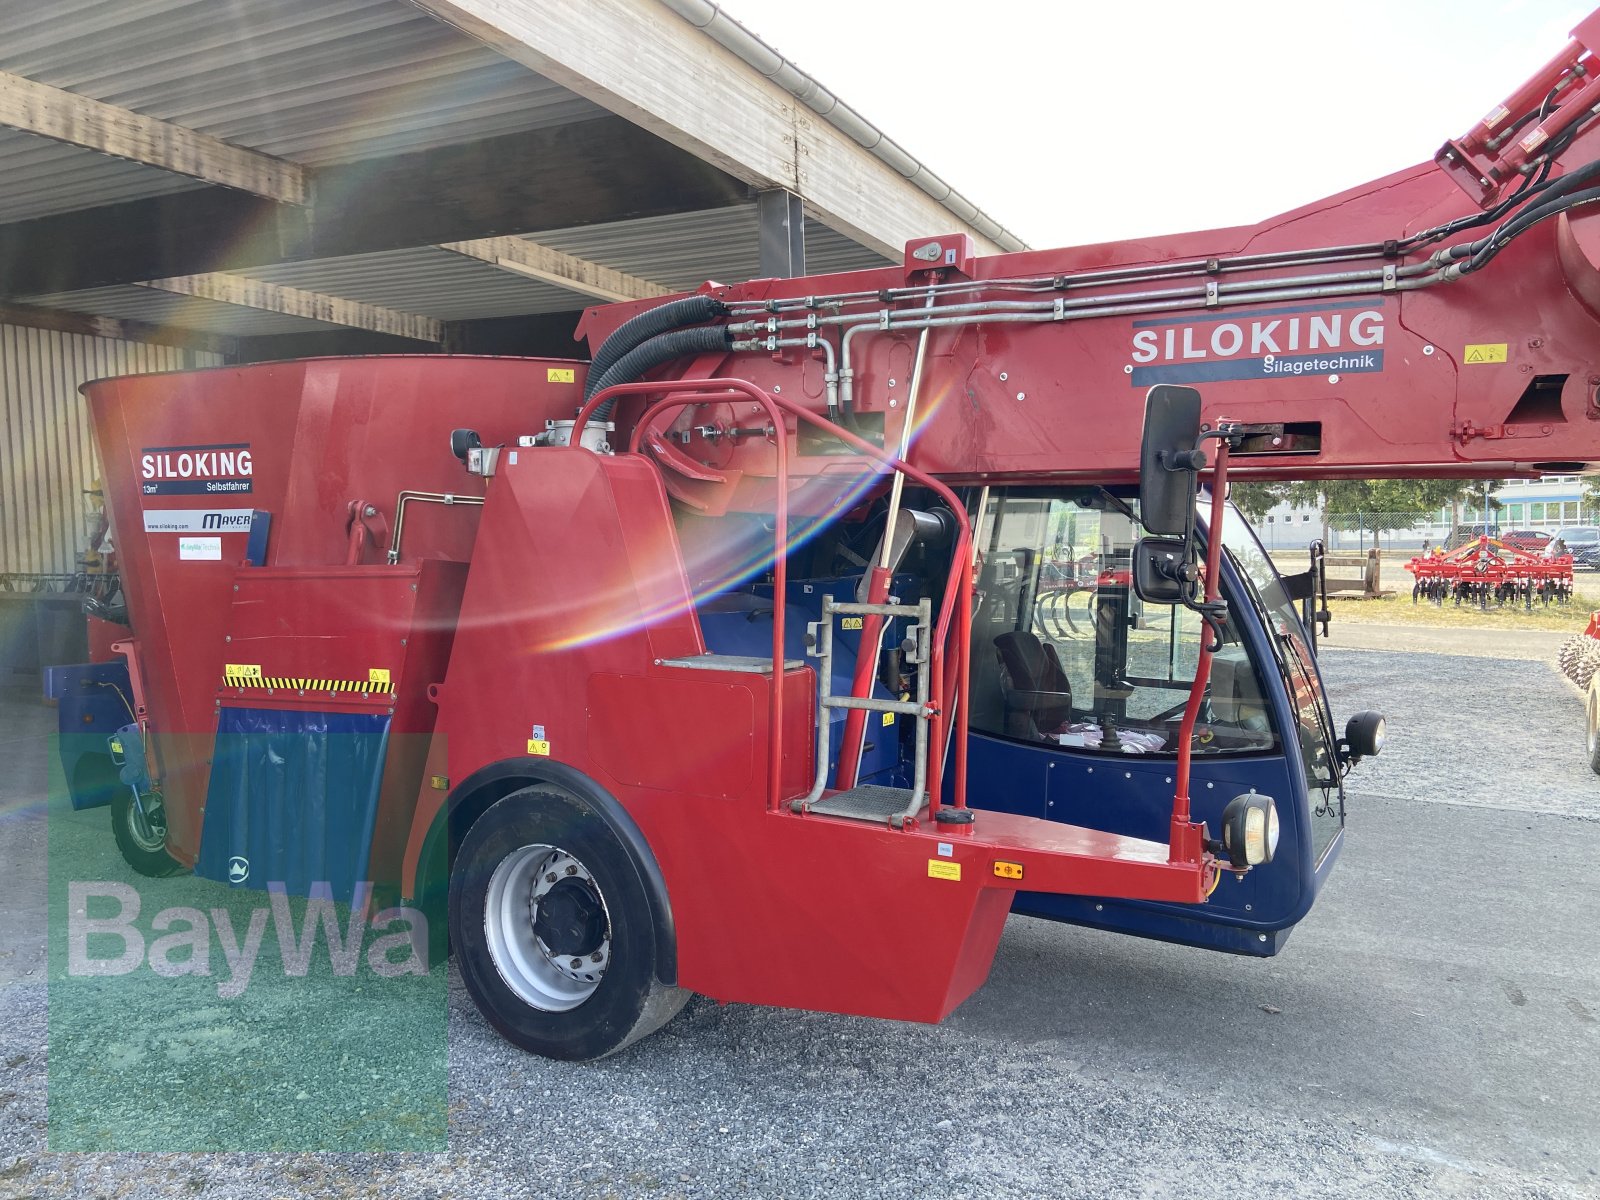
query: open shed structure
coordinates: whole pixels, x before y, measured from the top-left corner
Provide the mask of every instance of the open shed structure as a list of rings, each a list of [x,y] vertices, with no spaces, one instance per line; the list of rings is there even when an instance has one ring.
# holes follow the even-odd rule
[[[404,351],[571,355],[578,312],[597,300],[632,299],[747,278],[857,268],[896,258],[910,237],[965,231],[986,254],[1023,244],[819,83],[706,0],[71,0],[41,0],[0,10],[0,581],[0,669],[72,656],[35,617],[43,596],[82,591],[97,473],[77,386],[95,376],[321,354]]]

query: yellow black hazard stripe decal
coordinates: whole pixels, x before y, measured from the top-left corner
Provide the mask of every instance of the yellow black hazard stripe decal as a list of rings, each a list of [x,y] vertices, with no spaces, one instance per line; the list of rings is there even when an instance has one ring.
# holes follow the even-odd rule
[[[366,680],[327,679],[292,677],[264,677],[224,676],[225,686],[274,689],[293,689],[332,692],[371,692],[380,690],[378,686]]]
[[[390,694],[391,686],[387,671],[372,671],[367,679],[349,679],[264,676],[257,668],[247,670],[224,669],[223,686],[228,687],[332,693],[347,693]]]

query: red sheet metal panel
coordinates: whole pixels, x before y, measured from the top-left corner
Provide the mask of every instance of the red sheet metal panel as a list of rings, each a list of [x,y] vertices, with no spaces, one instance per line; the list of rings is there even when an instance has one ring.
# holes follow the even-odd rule
[[[327,359],[102,380],[85,386],[150,708],[175,854],[189,862],[196,853],[219,685],[228,656],[228,622],[253,510],[272,514],[267,567],[343,566],[350,556],[353,505],[371,534],[360,546],[359,563],[382,564],[401,489],[481,494],[481,487],[449,452],[449,433],[458,425],[478,428],[487,444],[502,444],[543,429],[545,419],[569,416],[582,390],[584,366],[563,361],[557,371],[541,360],[421,356]],[[469,506],[414,506],[407,514],[403,561],[469,558],[480,510]]]

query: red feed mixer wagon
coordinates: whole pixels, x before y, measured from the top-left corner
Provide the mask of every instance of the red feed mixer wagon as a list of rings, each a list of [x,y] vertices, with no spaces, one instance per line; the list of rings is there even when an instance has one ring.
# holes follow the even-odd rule
[[[1283,578],[1226,495],[1229,478],[1527,477],[1600,468],[1600,69],[1600,13],[1549,64],[1434,160],[1246,228],[981,258],[963,236],[916,238],[899,264],[848,274],[706,286],[693,295],[592,309],[582,321],[593,362],[436,356],[329,359],[105,380],[86,386],[133,635],[120,642],[137,718],[116,732],[112,825],[127,860],[151,876],[186,868],[220,883],[414,907],[489,1022],[520,1047],[567,1059],[610,1054],[670,1019],[688,996],[935,1022],[982,985],[1009,912],[1245,955],[1275,955],[1313,904],[1345,841],[1346,773],[1384,741],[1375,712],[1337,724],[1316,664],[1321,568]],[[1548,581],[1518,554],[1482,545],[1462,569],[1487,565],[1525,600]]]

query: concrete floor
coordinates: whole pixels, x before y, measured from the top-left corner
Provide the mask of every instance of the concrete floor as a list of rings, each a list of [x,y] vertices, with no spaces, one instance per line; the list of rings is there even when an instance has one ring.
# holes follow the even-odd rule
[[[1600,782],[1580,759],[1581,705],[1544,659],[1486,656],[1469,644],[1467,654],[1329,647],[1323,665],[1341,717],[1363,706],[1389,711],[1395,744],[1354,781],[1347,846],[1327,890],[1277,959],[1245,960],[1019,918],[1010,923],[988,984],[941,1027],[926,1027],[695,1002],[672,1026],[617,1059],[577,1067],[530,1058],[507,1047],[479,1020],[455,979],[449,986],[449,1152],[436,1154],[58,1154],[45,1149],[45,737],[53,715],[16,694],[0,705],[0,895],[0,1197],[187,1194],[241,1197],[352,1195],[1170,1196],[1600,1196]],[[63,837],[92,837],[105,815],[64,816]]]

